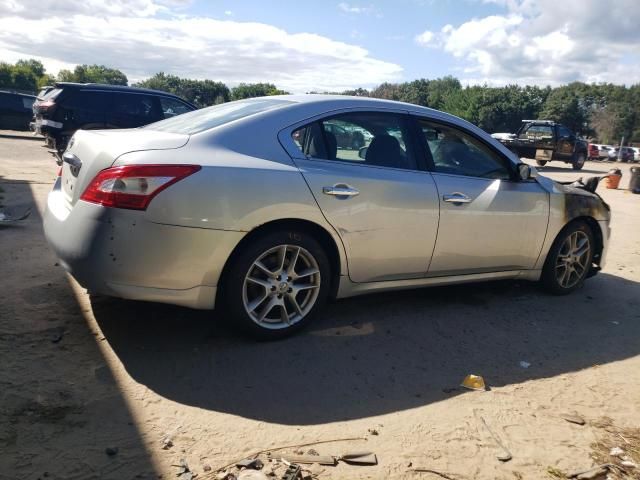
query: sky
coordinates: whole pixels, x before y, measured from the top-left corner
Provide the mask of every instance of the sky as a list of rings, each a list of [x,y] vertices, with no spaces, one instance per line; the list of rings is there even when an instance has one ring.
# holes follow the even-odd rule
[[[640,0],[390,0],[384,1],[294,0],[81,0],[0,0],[0,61],[13,62],[22,58],[39,58],[50,73],[79,64],[101,64],[122,70],[133,83],[161,71],[187,78],[212,79],[234,86],[240,83],[267,82],[294,93],[373,87],[383,82],[398,82],[454,75],[465,85],[480,84],[558,85],[574,81],[628,84],[640,83]]]

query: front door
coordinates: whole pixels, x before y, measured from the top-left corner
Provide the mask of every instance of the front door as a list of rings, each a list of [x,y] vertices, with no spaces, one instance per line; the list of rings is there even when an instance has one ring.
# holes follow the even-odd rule
[[[353,111],[314,122],[293,132],[293,137],[300,149],[294,160],[302,173],[327,221],[334,227],[343,241],[347,254],[350,279],[355,282],[367,282],[399,279],[420,278],[426,273],[436,239],[439,211],[437,192],[431,174],[417,170],[409,133],[407,114]]]
[[[534,181],[518,181],[514,180],[506,158],[467,131],[421,119],[419,123],[424,137],[424,141],[433,171],[433,177],[438,189],[441,213],[437,241],[427,276],[443,276],[529,269],[533,267],[540,253],[546,232],[549,208],[548,194]]]

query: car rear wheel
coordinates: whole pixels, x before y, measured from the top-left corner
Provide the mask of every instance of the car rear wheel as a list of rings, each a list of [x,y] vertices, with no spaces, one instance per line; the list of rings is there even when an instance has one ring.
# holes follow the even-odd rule
[[[235,259],[230,267],[224,287],[224,298],[235,323],[246,332],[260,339],[275,339],[285,337],[305,327],[310,321],[325,301],[329,290],[330,270],[328,259],[321,245],[306,233],[301,231],[272,232],[259,238],[246,247]]]
[[[575,157],[572,163],[572,168],[575,170],[580,170],[583,168],[585,161],[585,157],[584,153],[578,153]]]
[[[536,164],[541,167],[546,165],[548,161],[536,160]]]
[[[543,269],[541,281],[544,287],[552,293],[559,295],[568,294],[580,287],[588,275],[592,265],[595,244],[593,234],[589,226],[585,222],[577,221],[570,224],[561,231],[550,250]]]

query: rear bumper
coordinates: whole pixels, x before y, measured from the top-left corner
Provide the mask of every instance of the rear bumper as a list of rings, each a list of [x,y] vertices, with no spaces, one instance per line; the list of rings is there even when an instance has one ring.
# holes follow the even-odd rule
[[[149,222],[143,212],[107,208],[81,201],[76,202],[72,210],[68,208],[62,192],[57,185],[49,195],[44,217],[44,231],[48,242],[64,267],[84,287],[93,293],[131,299],[175,304],[200,309],[210,309],[214,307],[217,284],[226,260],[245,233],[237,232],[165,225]]]

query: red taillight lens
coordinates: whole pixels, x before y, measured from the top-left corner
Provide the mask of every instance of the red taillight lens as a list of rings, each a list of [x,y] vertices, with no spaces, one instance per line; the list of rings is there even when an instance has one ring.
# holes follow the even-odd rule
[[[198,165],[129,165],[109,168],[100,171],[87,187],[82,195],[81,200],[109,207],[138,210],[145,210],[156,195],[171,185],[201,169]]]
[[[52,100],[46,100],[48,101],[44,101],[36,103],[36,109],[41,113],[47,113],[51,112],[55,109],[56,105],[56,103]]]

